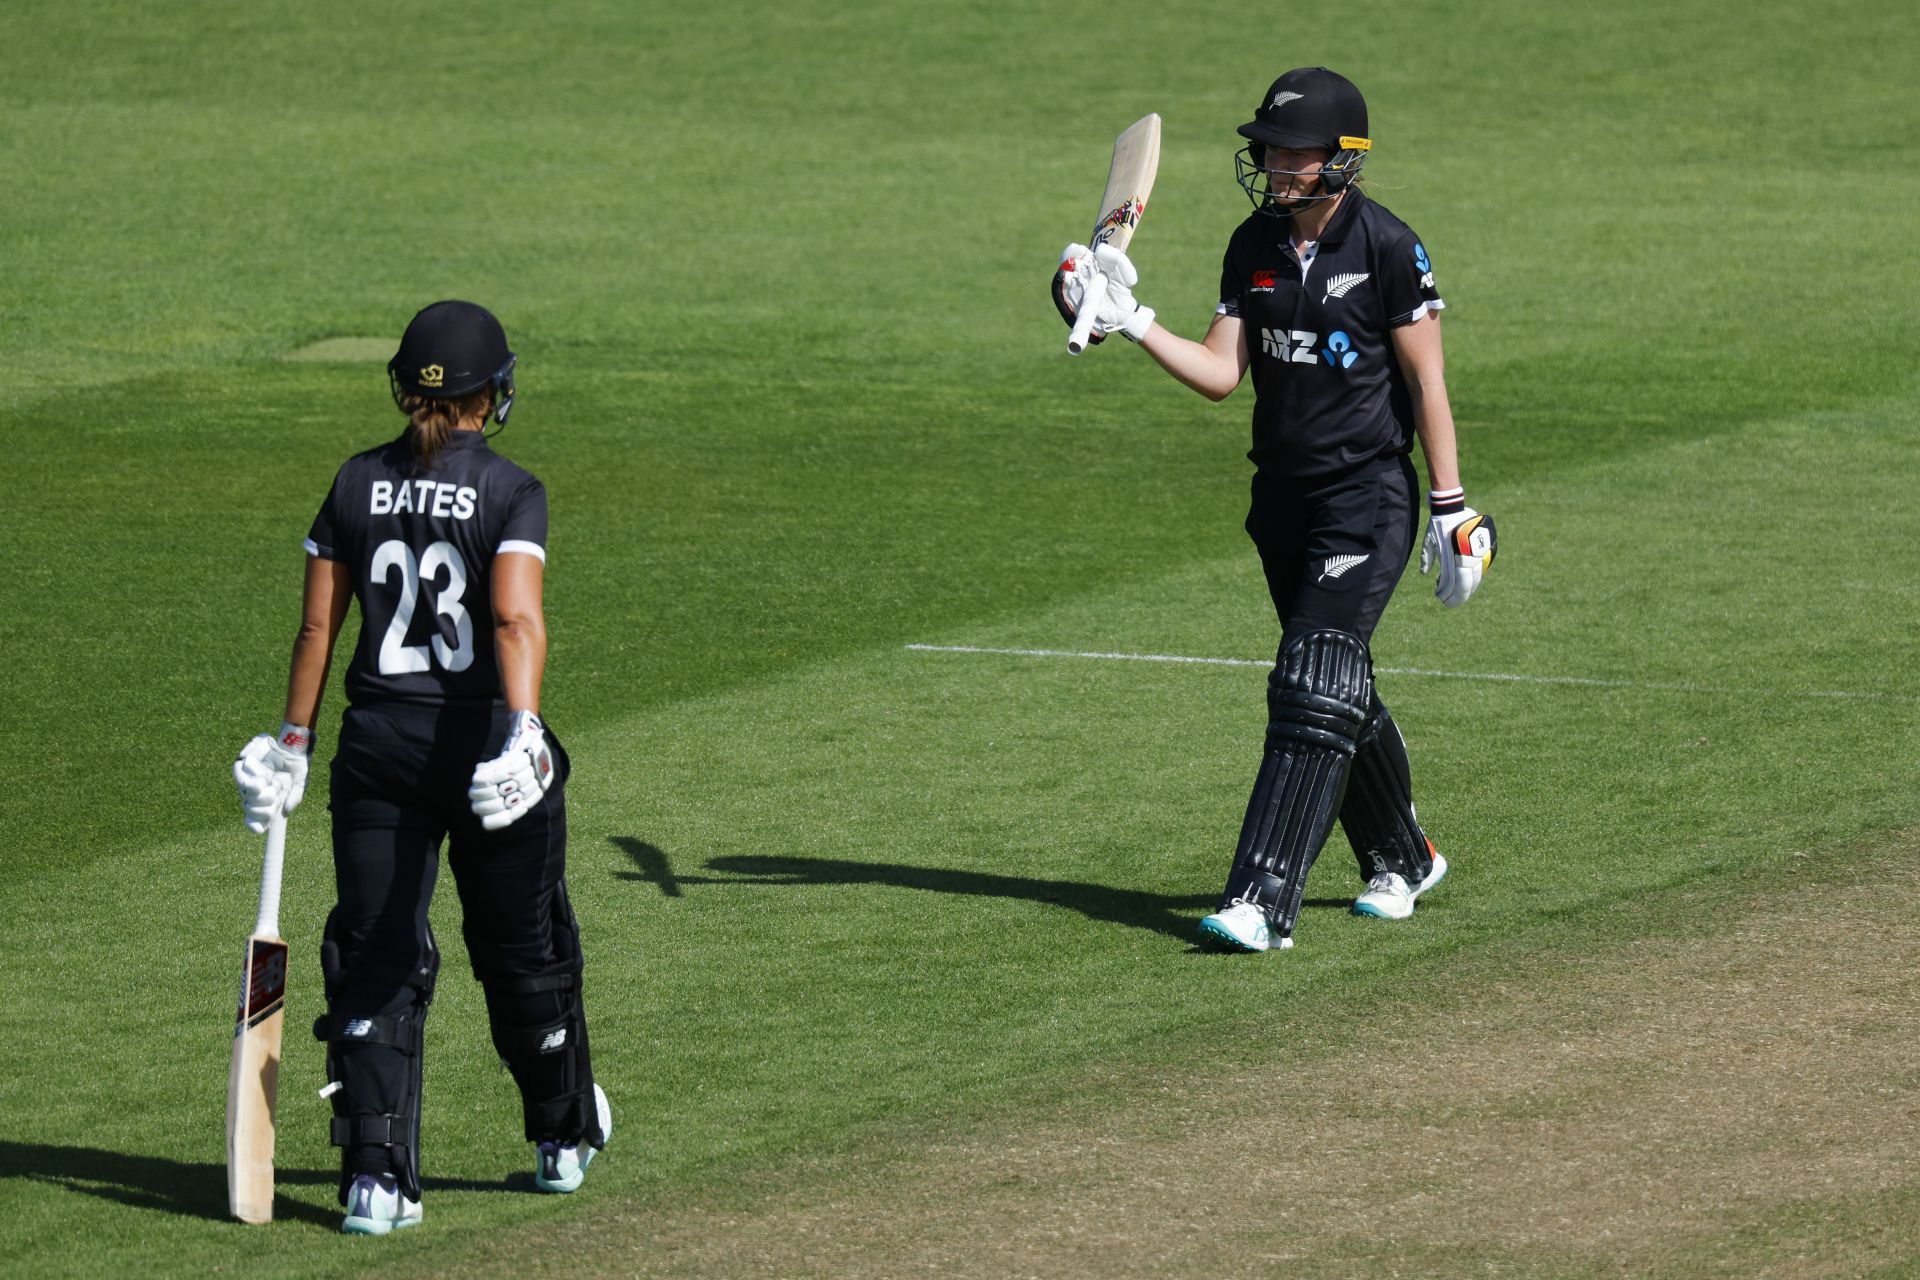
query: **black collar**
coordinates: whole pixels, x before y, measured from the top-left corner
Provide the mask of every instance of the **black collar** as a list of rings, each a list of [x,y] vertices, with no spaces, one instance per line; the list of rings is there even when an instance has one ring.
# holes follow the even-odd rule
[[[1356,187],[1349,187],[1339,207],[1319,238],[1320,249],[1330,249],[1339,246],[1351,229],[1367,199],[1363,191]]]

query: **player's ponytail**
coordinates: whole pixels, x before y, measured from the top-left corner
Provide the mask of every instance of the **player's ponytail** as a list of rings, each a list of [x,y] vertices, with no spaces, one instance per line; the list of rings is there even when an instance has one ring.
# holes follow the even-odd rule
[[[431,470],[439,453],[463,420],[484,421],[493,404],[492,390],[488,388],[468,395],[449,399],[405,394],[399,398],[399,407],[409,416],[405,437],[412,450],[419,470]]]

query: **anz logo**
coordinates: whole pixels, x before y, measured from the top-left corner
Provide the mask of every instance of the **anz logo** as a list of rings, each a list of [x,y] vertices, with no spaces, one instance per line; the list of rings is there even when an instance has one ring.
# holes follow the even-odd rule
[[[1316,333],[1296,330],[1282,330],[1262,328],[1262,347],[1264,355],[1276,360],[1312,364],[1315,357],[1312,347],[1319,337]]]
[[[1328,336],[1324,350],[1316,351],[1320,336],[1315,332],[1261,328],[1262,351],[1266,357],[1279,361],[1312,365],[1323,359],[1327,365],[1342,369],[1351,368],[1359,358],[1349,334],[1337,330]]]

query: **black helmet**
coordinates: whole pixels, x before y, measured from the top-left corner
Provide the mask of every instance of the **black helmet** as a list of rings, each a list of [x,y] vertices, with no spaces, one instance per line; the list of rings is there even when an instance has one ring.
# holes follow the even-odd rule
[[[388,365],[391,389],[397,405],[408,395],[432,398],[457,398],[490,386],[494,389],[494,419],[504,426],[514,397],[513,372],[516,360],[500,323],[487,309],[469,302],[450,300],[435,303],[418,312],[406,329],[398,351]]]
[[[1253,119],[1237,129],[1251,144],[1235,156],[1238,180],[1259,211],[1289,217],[1300,205],[1335,198],[1360,170],[1371,147],[1366,103],[1358,88],[1344,77],[1321,66],[1289,70],[1272,83]],[[1296,198],[1297,204],[1281,205],[1271,194],[1261,161],[1267,145],[1297,150],[1324,149],[1332,154],[1320,170],[1321,192]]]

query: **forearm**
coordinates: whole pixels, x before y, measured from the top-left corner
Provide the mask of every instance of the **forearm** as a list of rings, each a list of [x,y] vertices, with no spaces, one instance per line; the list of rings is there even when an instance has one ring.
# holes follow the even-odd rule
[[[310,555],[306,564],[301,624],[293,646],[284,719],[289,723],[309,728],[315,728],[334,649],[352,594],[352,583],[345,565]]]
[[[1461,487],[1454,424],[1446,383],[1440,321],[1437,314],[1391,330],[1395,355],[1411,396],[1414,425],[1426,460],[1431,488],[1438,493]]]
[[[316,725],[331,661],[334,637],[324,625],[303,621],[293,645],[284,718],[287,723],[311,728]]]
[[[538,616],[502,619],[495,629],[495,647],[502,680],[503,691],[509,710],[539,712],[541,686],[548,647],[543,618]]]
[[[1435,492],[1458,488],[1461,484],[1454,424],[1444,383],[1415,390],[1413,400],[1415,426],[1427,464],[1430,486]]]
[[[1182,338],[1155,322],[1139,345],[1170,374],[1183,384],[1216,402],[1223,400],[1239,385],[1245,366],[1232,349],[1222,349],[1226,344],[1210,341],[1204,343]],[[1238,345],[1237,331],[1232,335],[1234,346]]]

